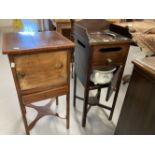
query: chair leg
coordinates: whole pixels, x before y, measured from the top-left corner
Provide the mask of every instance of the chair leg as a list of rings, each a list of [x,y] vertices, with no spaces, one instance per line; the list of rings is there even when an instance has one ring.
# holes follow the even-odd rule
[[[68,91],[68,94],[66,96],[66,128],[69,129],[70,125],[70,93]]]
[[[86,122],[87,112],[88,104],[89,90],[87,89],[85,89],[84,100],[83,110],[82,123],[82,127],[85,127],[86,126]]]
[[[76,107],[76,95],[77,81],[77,76],[75,72],[74,73],[74,86],[73,99],[73,106]]]

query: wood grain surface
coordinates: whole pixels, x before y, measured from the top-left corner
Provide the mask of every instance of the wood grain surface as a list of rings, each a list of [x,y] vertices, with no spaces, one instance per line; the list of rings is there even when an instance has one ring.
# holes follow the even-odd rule
[[[60,52],[48,52],[44,53],[32,54],[18,55],[14,57],[16,67],[16,71],[20,86],[21,91],[22,90],[26,90],[36,88],[51,86],[55,86],[63,84],[67,84],[67,53],[66,51],[62,51]]]
[[[61,49],[72,48],[74,47],[74,43],[72,42],[68,39],[63,36],[59,33],[55,31],[48,31],[44,32],[36,32],[28,33],[24,32],[20,33],[4,33],[3,36],[3,50],[2,48],[3,54],[15,54],[30,53],[34,52],[35,53],[40,51],[43,52],[57,50]]]

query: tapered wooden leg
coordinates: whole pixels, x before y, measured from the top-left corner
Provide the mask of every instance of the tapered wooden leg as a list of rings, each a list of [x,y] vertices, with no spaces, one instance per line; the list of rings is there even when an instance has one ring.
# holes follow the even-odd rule
[[[68,91],[68,94],[66,96],[66,128],[69,129],[70,125],[70,93]]]
[[[71,57],[72,61],[71,72],[72,76],[70,77],[74,78],[74,48],[73,51],[71,52],[73,52]]]
[[[85,89],[84,100],[83,110],[82,123],[82,127],[85,127],[86,126],[86,122],[87,112],[88,104],[89,90],[87,89]]]
[[[73,80],[74,77],[74,63],[72,61],[71,68],[71,76]]]
[[[28,125],[26,117],[26,109],[22,102],[20,100],[20,106],[22,115],[25,128],[26,134],[29,135],[30,133],[28,127]]]
[[[101,88],[98,88],[96,96],[98,100],[100,100],[101,90]]]
[[[56,98],[56,105],[58,106],[59,103],[58,98],[57,96]]]
[[[116,103],[119,90],[120,89],[117,89],[115,94],[113,102],[111,111],[109,116],[109,120],[112,120],[113,113],[115,108]]]
[[[26,108],[27,107],[23,106],[25,114],[26,114]]]
[[[112,120],[113,115],[116,103],[119,91],[119,90],[121,83],[121,79],[123,72],[120,74],[120,79],[118,81],[120,82],[118,82],[115,94],[113,102],[111,111],[109,116],[109,120]]]
[[[73,99],[73,106],[76,107],[76,94],[77,80],[77,76],[75,72],[74,73],[74,86]]]

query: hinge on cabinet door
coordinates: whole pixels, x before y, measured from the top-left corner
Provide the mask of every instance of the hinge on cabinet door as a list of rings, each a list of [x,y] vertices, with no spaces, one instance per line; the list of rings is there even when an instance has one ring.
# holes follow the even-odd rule
[[[10,66],[11,64],[11,68],[15,68],[15,63],[13,62],[11,62]]]

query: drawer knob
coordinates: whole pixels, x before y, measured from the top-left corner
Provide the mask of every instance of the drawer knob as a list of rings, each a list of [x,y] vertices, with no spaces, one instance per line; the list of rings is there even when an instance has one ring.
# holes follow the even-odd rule
[[[24,78],[26,74],[22,72],[17,72],[18,79],[19,78]]]
[[[55,65],[55,68],[59,69],[62,68],[63,65],[59,63]]]
[[[112,63],[112,59],[108,58],[107,61],[108,63]]]

